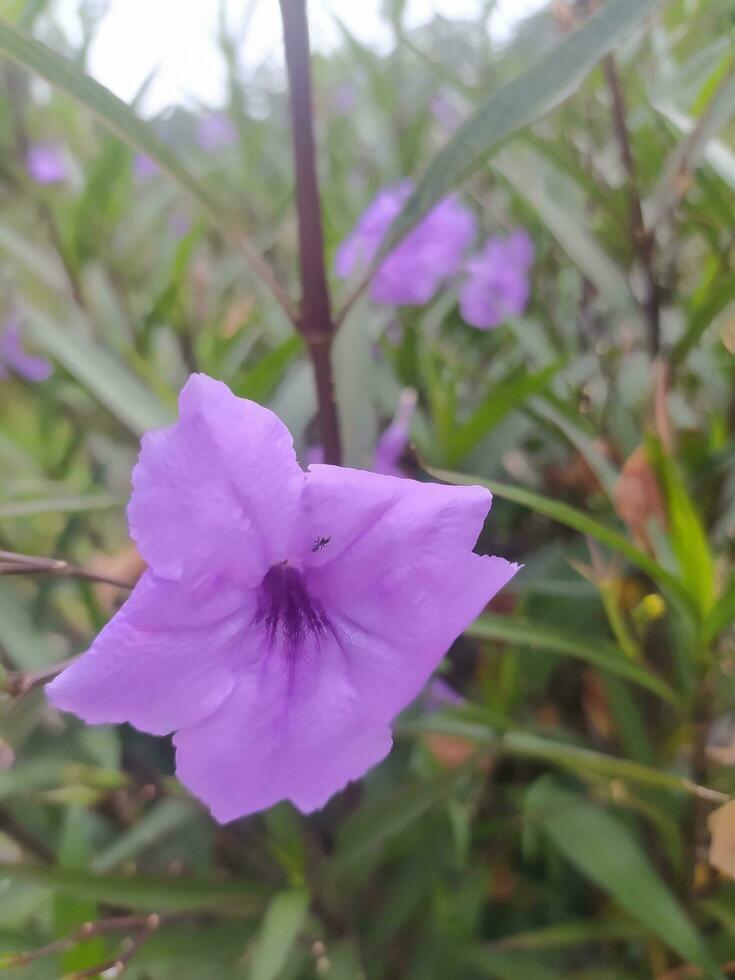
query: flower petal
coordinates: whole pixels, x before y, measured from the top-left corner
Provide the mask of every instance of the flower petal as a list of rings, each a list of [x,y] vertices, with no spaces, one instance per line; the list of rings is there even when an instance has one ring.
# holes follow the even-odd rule
[[[365,712],[378,721],[390,720],[418,694],[454,640],[515,573],[519,567],[499,557],[482,557],[471,553],[492,500],[488,491],[479,487],[449,487],[328,466],[312,466],[309,471],[304,501],[315,534],[330,540],[326,546],[309,556],[306,574],[310,589],[321,603],[341,643],[351,679],[361,698]]]
[[[254,586],[271,564],[288,558],[297,527],[304,475],[297,463],[290,434],[275,414],[253,402],[235,397],[227,386],[204,375],[192,375],[179,399],[180,419],[174,426],[144,435],[139,463],[133,474],[133,492],[128,511],[131,532],[144,558],[160,577],[175,579],[223,574]]]
[[[177,748],[177,774],[182,782],[208,805],[216,819],[223,823],[271,806],[283,799],[290,799],[303,813],[322,807],[330,797],[383,758],[391,748],[391,733],[386,723],[374,723],[363,712],[360,695],[346,676],[343,650],[330,635],[307,643],[294,662],[283,650],[267,650],[259,668],[241,675],[232,693],[222,707],[196,725],[178,732],[173,740]]]
[[[90,724],[127,722],[144,731],[163,735],[181,726],[193,724],[219,706],[233,688],[236,670],[249,658],[241,646],[254,613],[253,602],[238,589],[219,585],[215,588],[193,590],[184,585],[157,578],[152,572],[146,572],[123,607],[98,636],[90,649],[67,668],[47,688],[48,699],[60,710],[71,711]]]

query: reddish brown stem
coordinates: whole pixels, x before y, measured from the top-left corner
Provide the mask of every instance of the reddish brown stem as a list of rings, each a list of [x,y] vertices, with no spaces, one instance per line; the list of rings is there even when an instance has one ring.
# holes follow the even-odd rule
[[[603,67],[612,103],[612,121],[621,161],[627,178],[630,212],[632,246],[642,267],[646,283],[646,294],[643,301],[643,306],[648,328],[650,350],[654,357],[658,355],[660,348],[660,292],[655,267],[655,240],[653,229],[646,229],[638,186],[636,166],[626,119],[626,107],[622,87],[614,58],[610,55],[604,59]]]
[[[295,171],[302,301],[297,325],[308,346],[314,371],[317,394],[319,428],[326,461],[335,464],[341,463],[340,435],[334,393],[331,352],[335,328],[332,318],[324,258],[324,247],[320,199],[316,167],[308,23],[306,12],[306,0],[280,0],[292,122],[292,137]]]

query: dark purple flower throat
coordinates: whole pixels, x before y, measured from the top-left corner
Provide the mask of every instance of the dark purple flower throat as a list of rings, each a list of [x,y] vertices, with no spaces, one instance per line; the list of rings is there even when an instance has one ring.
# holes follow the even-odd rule
[[[271,567],[264,577],[260,587],[255,622],[264,625],[272,650],[279,640],[290,657],[295,656],[310,633],[319,638],[325,635],[330,626],[322,606],[309,592],[301,572],[284,561]]]

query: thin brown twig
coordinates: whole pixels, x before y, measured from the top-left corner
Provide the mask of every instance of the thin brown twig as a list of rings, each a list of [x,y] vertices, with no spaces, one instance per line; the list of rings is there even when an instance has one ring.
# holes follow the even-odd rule
[[[69,936],[56,940],[36,949],[16,954],[9,965],[22,967],[42,958],[64,952],[93,937],[121,931],[131,931],[145,928],[150,916],[122,916],[91,922],[87,922]]]
[[[79,655],[75,655],[67,659],[35,672],[9,672],[4,679],[0,689],[13,698],[22,698],[35,687],[51,680],[77,659]]]
[[[131,940],[127,948],[115,958],[89,968],[69,974],[64,980],[83,980],[87,978],[96,977],[103,972],[115,970],[114,977],[119,977],[142,947],[161,926],[161,916],[154,913],[148,916],[143,926],[135,938]]]
[[[6,551],[0,551],[0,575],[49,574],[74,578],[81,578],[97,583],[111,585],[115,587],[128,590],[134,588],[134,583],[95,572],[73,564],[63,559],[55,559],[38,556],[32,556]]]
[[[313,127],[313,113],[309,37],[305,0],[280,0],[292,122],[292,137],[295,171],[302,298],[297,327],[308,345],[316,382],[319,428],[326,461],[335,464],[341,463],[341,444],[334,392],[331,351],[335,328],[332,318],[324,258],[324,246]]]
[[[655,255],[656,247],[654,231],[646,228],[638,185],[636,166],[626,119],[626,107],[621,83],[613,55],[608,55],[603,62],[603,68],[612,102],[612,120],[621,160],[627,179],[630,211],[631,235],[633,249],[641,265],[645,277],[646,289],[643,306],[648,328],[649,346],[653,357],[657,356],[660,350],[660,290],[655,268]]]

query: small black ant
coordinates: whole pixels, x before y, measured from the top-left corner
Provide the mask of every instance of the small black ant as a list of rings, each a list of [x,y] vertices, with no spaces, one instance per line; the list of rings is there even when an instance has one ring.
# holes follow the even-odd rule
[[[321,537],[316,539],[312,547],[312,552],[317,552],[322,550],[330,541],[332,537]]]

